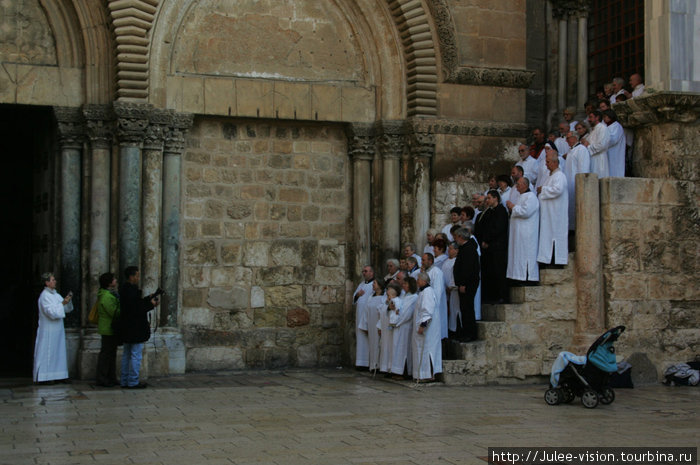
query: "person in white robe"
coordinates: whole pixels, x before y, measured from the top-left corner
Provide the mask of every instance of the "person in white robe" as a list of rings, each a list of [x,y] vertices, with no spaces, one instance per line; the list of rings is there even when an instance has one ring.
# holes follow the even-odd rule
[[[448,308],[448,334],[456,332],[458,320],[461,321],[461,314],[459,304],[459,300],[458,287],[455,285],[453,271],[455,261],[459,250],[459,246],[456,242],[452,242],[448,247],[448,257],[443,263],[441,267],[445,284]]]
[[[427,244],[424,246],[423,253],[432,253],[434,254],[433,246],[432,245],[438,233],[437,229],[431,228],[426,233],[426,240]]]
[[[437,299],[437,307],[440,318],[440,334],[442,339],[447,338],[448,336],[448,326],[447,303],[446,290],[444,284],[444,277],[441,268],[435,265],[433,256],[430,254],[424,254],[423,259],[424,266],[422,267],[422,271],[426,272],[430,277],[431,287],[432,287]]]
[[[591,172],[596,173],[599,178],[609,177],[609,168],[607,151],[609,146],[609,142],[610,138],[608,128],[602,120],[602,113],[596,109],[587,116],[592,129],[588,138],[581,143],[588,148],[590,156],[590,166]]]
[[[567,137],[567,141],[570,145],[571,149],[567,155],[567,163],[564,172],[567,179],[568,193],[568,204],[569,230],[575,230],[576,221],[575,192],[576,174],[590,172],[590,156],[586,147],[579,143],[577,133],[571,132]]]
[[[568,107],[564,109],[563,113],[563,117],[566,122],[569,126],[569,128],[567,132],[574,131],[575,131],[575,127],[578,122],[578,121],[574,119],[575,115],[576,112],[574,107]]]
[[[434,243],[434,248],[435,252],[434,254],[434,261],[433,265],[441,269],[444,262],[448,257],[445,252],[446,252],[447,244],[443,239],[437,239]]]
[[[555,265],[565,265],[568,261],[568,190],[566,177],[559,167],[558,157],[555,150],[547,149],[546,162],[550,173],[543,185],[537,189],[540,206],[540,232],[537,261],[546,264],[551,264],[553,257]]]
[[[446,235],[450,243],[453,239],[450,231],[453,226],[458,225],[460,221],[461,209],[460,207],[453,207],[450,211],[450,219],[451,223],[449,223],[442,228],[441,232]]]
[[[539,281],[539,267],[537,261],[539,225],[539,202],[536,195],[530,189],[530,184],[528,179],[524,177],[517,180],[516,189],[521,193],[517,205],[509,201],[507,206],[511,212],[509,227],[508,261],[506,277],[510,279],[521,281]]]
[[[546,152],[547,148],[553,149],[553,143],[547,142],[544,151],[545,153],[540,156],[537,161],[538,162],[537,169],[538,167],[537,176],[535,186],[538,187],[542,186],[545,182],[550,173],[547,167],[546,162]],[[561,154],[560,155],[557,151],[560,168],[564,165],[564,160]],[[531,180],[531,186],[533,183]],[[554,151],[556,152],[556,148]]]
[[[364,266],[362,272],[363,282],[360,283],[353,295],[353,301],[356,307],[356,350],[355,365],[358,367],[369,367],[369,343],[367,327],[367,304],[373,293],[374,269],[370,266]]]
[[[401,309],[401,302],[398,296],[402,290],[398,283],[392,283],[387,286],[385,294],[385,301],[383,306],[378,306],[378,320],[376,326],[380,336],[380,344],[379,371],[383,373],[389,373],[391,368],[393,348],[393,336],[392,315],[395,322],[395,317]]]
[[[413,378],[419,381],[426,380],[434,380],[435,375],[442,372],[442,353],[440,331],[440,313],[438,309],[438,302],[436,294],[430,284],[430,276],[424,272],[418,274],[417,284],[419,289],[418,298],[414,308],[412,347]]]
[[[609,135],[609,146],[607,151],[608,155],[609,172],[609,176],[614,177],[624,177],[625,173],[625,162],[626,140],[623,128],[617,119],[616,113],[612,110],[606,110],[603,114],[603,120],[608,129]]]
[[[569,124],[565,122],[561,122],[558,126],[559,133],[554,142],[559,153],[563,158],[567,154],[570,148],[566,141],[566,137],[569,131]]]
[[[392,375],[403,376],[405,372],[409,376],[412,372],[412,360],[411,347],[414,311],[415,305],[418,298],[417,291],[417,285],[415,279],[408,277],[403,284],[404,296],[402,297],[401,308],[397,316],[396,322],[393,331],[393,344],[391,370]]]
[[[518,180],[524,176],[524,171],[522,167],[515,164],[511,169],[511,176],[513,183],[513,188],[510,189],[510,193],[509,198],[506,199],[506,205],[509,200],[512,204],[517,204],[520,194],[520,193],[516,187]]]
[[[537,178],[537,160],[530,155],[530,151],[527,145],[521,144],[518,148],[518,152],[521,160],[516,163],[516,166],[522,167],[523,171],[523,175],[528,178],[533,185],[536,184]]]
[[[481,316],[482,284],[480,279],[474,299],[474,305],[475,321],[481,321]],[[476,245],[476,249],[480,261],[481,259],[481,248],[477,239],[473,234],[473,228],[467,228],[472,235],[470,240],[472,240]]]
[[[377,370],[379,366],[380,344],[380,336],[377,327],[380,312],[386,308],[386,298],[383,294],[383,290],[381,284],[375,279],[373,282],[373,293],[366,305],[366,316],[369,347],[368,351],[369,359],[369,365],[368,367],[370,371]]]
[[[640,96],[644,93],[645,87],[641,75],[637,73],[635,73],[630,76],[629,81],[630,86],[634,90],[630,93],[625,94],[630,98],[636,98]]]
[[[497,178],[498,189],[497,189],[501,197],[501,202],[504,207],[506,206],[506,202],[510,199],[511,193],[514,189],[512,189],[512,180],[510,176],[504,175],[499,175]]]
[[[67,357],[64,323],[65,315],[73,310],[72,291],[64,298],[56,290],[57,281],[52,273],[44,273],[41,278],[45,286],[38,299],[38,326],[35,344],[33,371],[33,381],[39,383],[68,379]]]

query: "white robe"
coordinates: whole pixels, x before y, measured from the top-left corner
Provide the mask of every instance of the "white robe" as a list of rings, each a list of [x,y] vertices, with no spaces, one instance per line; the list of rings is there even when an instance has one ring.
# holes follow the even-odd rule
[[[479,280],[479,285],[476,292],[474,300],[474,304],[475,318],[477,321],[481,320],[481,299],[482,279]],[[481,262],[481,253],[480,246],[476,237],[472,235],[471,238],[476,244],[477,252]]]
[[[442,264],[446,261],[448,257],[446,253],[445,255],[443,252],[443,254],[434,258],[434,266],[436,266],[441,269],[442,269]]]
[[[380,340],[379,371],[387,373],[390,371],[392,362],[393,342],[393,329],[390,325],[390,312],[385,298],[385,305],[377,307],[378,315],[378,320],[376,325],[376,329],[381,331]]]
[[[608,126],[609,138],[609,146],[607,152],[608,156],[609,172],[609,177],[624,177],[625,171],[625,162],[626,140],[623,128],[617,121]]]
[[[461,322],[461,314],[459,304],[459,300],[458,289],[455,285],[454,280],[453,270],[456,257],[454,258],[449,258],[443,263],[442,268],[446,291],[448,306],[448,330],[454,333],[457,329],[457,324],[458,318]]]
[[[412,345],[413,378],[418,380],[432,378],[434,374],[442,372],[442,359],[440,329],[440,315],[437,306],[437,297],[431,286],[428,286],[420,292],[414,310]],[[420,323],[431,322],[423,330],[423,334],[418,334]],[[431,373],[431,364],[434,369]]]
[[[510,197],[505,200],[512,202],[513,204],[517,204],[520,194],[516,187],[512,187],[509,192],[509,196]]]
[[[536,185],[537,177],[537,170],[538,164],[536,159],[528,155],[528,157],[524,160],[519,161],[516,165],[521,166],[524,172],[524,177],[528,178],[528,179],[532,185]]]
[[[386,307],[386,298],[383,294],[379,296],[372,296],[369,300],[366,307],[367,315],[368,338],[369,344],[369,369],[374,370],[379,367],[380,337],[377,328],[377,324],[379,317],[380,307]]]
[[[592,172],[597,174],[599,178],[609,177],[609,169],[607,151],[609,144],[609,132],[607,127],[603,122],[596,124],[596,125],[589,134],[588,141],[589,143],[588,150],[591,157],[591,164],[590,168]]]
[[[360,290],[364,290],[364,294],[358,298],[355,303],[356,307],[356,350],[355,365],[362,367],[369,367],[369,344],[367,328],[367,304],[373,293],[373,282],[368,283],[362,282],[357,288],[353,296],[353,300]]]
[[[554,142],[559,153],[559,154],[563,156],[563,155],[568,153],[570,149],[570,147],[565,137],[558,137]]]
[[[537,160],[538,164],[537,166],[538,170],[537,177],[537,181],[534,185],[535,185],[535,189],[543,185],[546,181],[550,174],[548,169],[546,166],[546,156],[542,156]],[[560,153],[558,156],[559,164],[560,168],[563,170],[565,166],[565,161]],[[531,187],[533,184],[531,182]]]
[[[534,192],[528,191],[521,195],[518,203],[513,208],[510,218],[508,244],[508,261],[506,277],[511,279],[523,281],[539,281],[539,269],[537,261],[539,225],[539,202]]]
[[[444,226],[441,231],[443,233],[447,236],[449,242],[455,241],[450,231],[451,229],[454,225],[451,223]]]
[[[408,374],[412,374],[412,363],[411,346],[413,322],[414,310],[418,297],[416,294],[406,294],[402,299],[401,309],[399,313],[395,328],[393,330],[393,345],[391,369],[391,373],[399,375],[403,375],[405,366]]]
[[[576,223],[575,215],[576,211],[575,204],[575,176],[579,173],[590,173],[590,156],[586,147],[580,144],[576,144],[567,155],[567,164],[564,172],[567,178],[568,194],[568,208],[569,230],[574,230]]]
[[[568,190],[566,176],[558,167],[545,181],[538,198],[540,202],[540,232],[537,261],[548,265],[552,260],[552,249],[555,245],[554,264],[567,264],[568,260]]]
[[[38,299],[38,326],[36,338],[34,355],[33,378],[34,382],[39,382],[64,379],[68,378],[66,343],[63,318],[74,309],[72,301],[63,306],[64,298],[56,291],[45,287]]]
[[[505,191],[501,192],[499,188],[499,192],[501,197],[501,203],[507,210],[506,203],[510,198],[511,194],[511,190],[512,191],[517,189],[512,189],[511,187],[507,187]]]
[[[569,123],[569,129],[571,132],[575,132],[575,127],[577,123],[578,125],[578,121],[575,121],[575,120]]]
[[[434,264],[427,272],[430,277],[430,283],[436,295],[437,301],[437,306],[439,313],[441,326],[440,330],[441,338],[448,338],[448,325],[447,304],[447,300],[444,283],[444,277],[441,269]]]

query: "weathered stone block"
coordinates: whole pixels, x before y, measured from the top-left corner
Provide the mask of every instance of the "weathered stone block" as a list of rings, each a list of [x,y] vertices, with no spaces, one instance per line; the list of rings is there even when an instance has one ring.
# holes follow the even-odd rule
[[[267,267],[256,270],[256,275],[255,282],[263,286],[278,286],[292,284],[297,282],[295,275],[295,268],[290,266],[285,267]]]
[[[181,315],[181,324],[185,326],[197,326],[208,327],[212,325],[213,317],[210,309],[206,308],[193,307],[183,307]]]
[[[265,296],[263,288],[259,286],[253,286],[251,289],[251,300],[250,307],[255,309],[256,308],[260,308],[265,306]]]
[[[185,289],[183,292],[183,307],[205,307],[205,301],[206,289]]]
[[[185,259],[188,264],[216,264],[217,260],[216,245],[213,241],[197,241],[186,245],[185,250]]]
[[[302,285],[290,285],[288,286],[274,286],[265,288],[266,306],[273,307],[282,307],[287,308],[299,306],[303,304],[302,295]]]
[[[201,222],[201,233],[203,237],[221,237],[222,233],[222,226],[220,222]]]
[[[211,282],[210,277],[210,267],[186,267],[184,270],[184,282],[188,285],[196,288],[209,287]]]
[[[283,327],[286,325],[285,310],[283,309],[267,306],[262,308],[256,308],[254,311],[254,323],[256,327],[263,328],[274,328]]]
[[[222,264],[228,264],[226,265],[236,264],[240,263],[241,253],[241,247],[238,243],[221,244],[221,260]]]
[[[301,264],[300,245],[298,241],[286,240],[280,240],[282,241],[277,241],[271,244],[269,251],[270,258],[273,265],[278,266],[282,266],[286,265],[295,266]]]
[[[344,268],[327,267],[321,266],[317,266],[315,269],[315,281],[319,284],[337,286],[343,286],[345,278],[345,272]]]
[[[287,311],[286,316],[286,323],[288,327],[293,328],[301,326],[305,326],[309,324],[310,320],[310,315],[308,310],[301,308],[295,308]]]
[[[237,222],[225,222],[224,227],[225,237],[231,239],[243,239],[245,236],[245,227],[243,223]]]
[[[248,293],[248,289],[239,287],[234,287],[230,290],[221,289],[215,288],[209,289],[207,303],[214,308],[219,308],[231,310],[248,308],[249,297]]]
[[[192,347],[187,350],[187,365],[190,370],[221,370],[225,369],[232,370],[238,370],[246,367],[242,349],[238,347],[206,347],[202,348]]]
[[[305,290],[306,294],[306,300],[305,300],[307,304],[316,304],[335,303],[337,299],[337,293],[336,288],[329,286],[315,286],[306,286]]]
[[[297,366],[302,367],[313,367],[317,366],[318,362],[318,348],[316,344],[307,344],[298,347],[296,352],[297,362]]]
[[[294,238],[302,238],[310,236],[310,229],[309,224],[305,223],[292,223],[288,224],[280,224],[280,234],[287,237]]]
[[[250,204],[246,203],[235,203],[227,208],[227,214],[231,219],[238,220],[249,218],[253,212],[253,208]]]
[[[268,266],[269,248],[271,244],[264,242],[253,242],[251,243],[246,243],[244,249],[243,264],[247,266]]]

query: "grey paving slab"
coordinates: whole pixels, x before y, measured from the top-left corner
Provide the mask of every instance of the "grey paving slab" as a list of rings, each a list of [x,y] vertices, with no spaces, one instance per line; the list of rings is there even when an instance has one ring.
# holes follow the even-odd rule
[[[299,464],[485,464],[489,447],[518,446],[528,447],[679,446],[697,447],[700,442],[700,389],[653,385],[618,391],[614,404],[586,410],[580,403],[550,407],[543,402],[544,386],[509,386],[465,387],[390,381],[349,370],[282,371],[195,374],[150,380],[146,390],[101,389],[82,382],[52,386],[34,386],[24,380],[0,381],[0,465],[70,464],[209,465],[254,464],[290,465]]]

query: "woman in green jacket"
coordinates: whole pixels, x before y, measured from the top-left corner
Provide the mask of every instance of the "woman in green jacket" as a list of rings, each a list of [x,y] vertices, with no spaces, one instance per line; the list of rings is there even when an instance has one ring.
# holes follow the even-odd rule
[[[116,353],[119,342],[113,332],[112,327],[112,322],[115,317],[119,315],[120,310],[119,303],[119,297],[117,293],[117,279],[113,273],[104,273],[99,277],[100,288],[97,295],[98,299],[97,303],[98,309],[98,332],[101,336],[101,349],[98,357],[96,383],[98,386],[109,387],[113,387],[118,384],[116,377]]]

